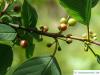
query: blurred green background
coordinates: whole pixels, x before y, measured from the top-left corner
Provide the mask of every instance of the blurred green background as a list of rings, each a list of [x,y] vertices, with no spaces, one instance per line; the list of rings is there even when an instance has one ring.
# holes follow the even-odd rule
[[[90,52],[92,51],[85,52],[84,49],[84,44],[82,42],[73,40],[73,43],[69,45],[64,42],[60,40],[59,40],[62,50],[62,51],[57,52],[56,57],[60,66],[60,67],[62,71],[62,75],[71,75],[73,74],[73,70],[99,70],[100,68],[100,64],[97,63],[96,59],[92,53]],[[64,9],[59,3],[58,0],[29,0],[30,3],[36,8],[38,15],[38,21],[37,26],[39,29],[39,26],[43,25],[47,25],[49,28],[49,32],[58,32],[58,28],[57,28],[60,23],[59,22],[62,17],[66,17],[67,16],[67,12]],[[33,57],[40,56],[44,56],[52,54],[53,50],[54,50],[54,46],[50,47],[52,48],[47,48],[46,45],[47,43],[55,41],[51,38],[47,37],[42,37],[44,38],[42,42],[37,42],[36,40],[32,41],[36,44],[35,49],[33,55]],[[99,1],[98,5],[93,8],[92,9],[92,13],[90,25],[90,30],[91,30],[96,33],[97,33],[97,41],[100,41],[100,3]],[[15,68],[25,61],[26,60],[25,55],[25,50],[22,48],[18,46],[15,46],[13,49],[14,55],[13,64],[11,68],[7,70],[9,70],[9,73],[8,71],[7,75],[11,75]],[[67,31],[62,34],[66,34],[64,35],[71,33],[71,34],[76,36],[80,36],[85,33],[87,32],[86,28],[87,27],[79,23],[76,24],[78,25],[71,27],[69,27]],[[91,46],[96,53],[100,54],[100,47],[95,45],[91,45]],[[21,0],[18,1],[22,2]]]

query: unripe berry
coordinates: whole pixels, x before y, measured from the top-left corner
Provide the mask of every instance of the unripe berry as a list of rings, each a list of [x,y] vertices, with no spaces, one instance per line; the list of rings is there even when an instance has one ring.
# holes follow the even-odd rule
[[[59,51],[61,51],[61,47],[59,45],[58,50]]]
[[[64,23],[67,24],[67,19],[63,17],[62,19],[61,17],[60,24]]]
[[[61,23],[59,27],[58,25],[58,29],[62,31],[65,31],[67,28],[67,24],[62,23],[62,25]]]
[[[51,47],[52,45],[52,43],[48,43],[47,46],[47,47]]]
[[[21,40],[20,42],[20,46],[24,48],[26,48],[28,45],[28,41],[24,40]]]
[[[47,32],[48,31],[48,27],[46,26],[42,26],[44,27],[43,32]]]
[[[93,37],[93,40],[97,40],[97,37]]]
[[[13,9],[15,13],[16,12],[20,12],[21,8],[22,7],[18,4],[15,4]]]
[[[71,18],[68,20],[68,24],[71,26],[72,26],[76,25],[77,21],[75,19]]]
[[[46,32],[48,31],[48,27],[46,26],[42,26],[40,27],[41,31]]]
[[[72,43],[72,39],[70,38],[66,38],[66,43],[68,44]]]
[[[95,37],[98,35],[95,33],[93,33],[92,36]]]
[[[88,47],[84,47],[84,51],[87,52],[88,51]]]

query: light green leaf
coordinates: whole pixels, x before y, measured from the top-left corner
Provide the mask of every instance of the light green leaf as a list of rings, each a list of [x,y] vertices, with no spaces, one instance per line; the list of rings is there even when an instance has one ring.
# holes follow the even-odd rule
[[[32,7],[27,1],[28,0],[24,0],[24,2],[22,8],[22,14],[21,12],[22,15],[24,26],[27,28],[33,27],[33,29],[36,25],[38,16],[36,11],[35,8]]]
[[[46,67],[48,63],[52,57],[36,57],[36,58],[32,58],[21,65],[20,67],[16,69],[15,72],[13,73],[13,75],[41,75],[42,74],[42,75],[61,75],[61,72],[57,62],[55,58],[54,58],[51,60],[51,63],[47,69]],[[42,74],[43,71],[45,70],[45,73]],[[46,68],[46,69],[45,68]]]
[[[9,26],[4,24],[0,24],[0,40],[14,40],[17,34],[13,28]]]
[[[66,10],[70,16],[74,18],[78,21],[86,25],[88,25],[90,20],[91,14],[91,8],[92,0],[59,0],[61,4]]]
[[[10,67],[12,63],[13,58],[13,54],[12,49],[10,46],[2,44],[0,44],[0,75],[5,75],[6,72],[8,67]]]

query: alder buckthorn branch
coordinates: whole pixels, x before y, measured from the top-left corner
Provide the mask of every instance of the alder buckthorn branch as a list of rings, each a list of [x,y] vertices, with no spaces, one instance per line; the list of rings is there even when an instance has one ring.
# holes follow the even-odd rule
[[[37,29],[37,28],[32,29],[30,28],[28,29],[21,27],[18,26],[20,25],[14,24],[9,23],[11,27],[15,28],[16,29],[21,29],[27,32],[31,33],[35,33],[41,35],[50,37],[58,39],[62,38],[63,39],[70,38],[74,40],[78,40],[83,42],[86,41],[93,44],[100,46],[100,42],[96,41],[89,40],[86,38],[79,37],[70,35],[69,34],[67,35],[66,36],[58,33],[45,32],[41,32],[43,31]]]

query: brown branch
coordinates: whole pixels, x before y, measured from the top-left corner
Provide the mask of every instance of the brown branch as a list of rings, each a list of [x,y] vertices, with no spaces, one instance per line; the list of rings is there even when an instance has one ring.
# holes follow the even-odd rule
[[[35,29],[37,28],[33,29],[28,29],[17,26],[19,25],[9,23],[13,28],[25,30],[25,31],[29,32],[33,33],[31,32],[35,33],[45,36],[51,37],[54,38],[70,38],[76,40],[82,41],[82,42],[86,41],[96,45],[100,46],[100,42],[90,40],[80,37],[78,37],[70,35],[71,36],[67,35],[67,36],[57,33],[46,32],[42,32],[42,31]]]
[[[100,46],[100,42],[96,41],[91,41],[91,43],[95,44],[99,46]]]

